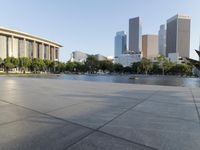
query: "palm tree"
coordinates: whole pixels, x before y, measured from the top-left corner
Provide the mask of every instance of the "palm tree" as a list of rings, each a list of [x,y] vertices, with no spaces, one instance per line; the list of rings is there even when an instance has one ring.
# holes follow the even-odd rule
[[[165,56],[161,55],[158,57],[157,58],[159,66],[162,70],[162,75],[166,74],[165,73],[165,69],[167,65],[168,62]]]

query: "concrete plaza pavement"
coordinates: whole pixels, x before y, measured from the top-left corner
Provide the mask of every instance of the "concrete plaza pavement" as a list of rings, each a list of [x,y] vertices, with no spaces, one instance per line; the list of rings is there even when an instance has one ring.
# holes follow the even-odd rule
[[[58,150],[152,150],[156,149],[165,150],[200,150],[200,88],[193,88],[162,86],[145,85],[127,84],[103,83],[80,81],[66,81],[62,80],[4,77],[0,77],[0,150]]]

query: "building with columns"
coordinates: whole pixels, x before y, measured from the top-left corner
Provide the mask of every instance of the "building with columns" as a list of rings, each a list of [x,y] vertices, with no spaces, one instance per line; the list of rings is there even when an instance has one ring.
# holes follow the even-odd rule
[[[59,48],[63,47],[59,44],[49,40],[45,39],[32,35],[22,32],[17,31],[15,30],[11,30],[6,28],[0,27],[0,58],[4,59],[8,57],[23,58],[21,57],[35,58],[39,58],[44,60],[59,61]]]

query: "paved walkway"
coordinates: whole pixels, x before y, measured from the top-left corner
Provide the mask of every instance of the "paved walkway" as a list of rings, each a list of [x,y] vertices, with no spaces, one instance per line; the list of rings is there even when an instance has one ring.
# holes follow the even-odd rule
[[[60,150],[152,150],[156,149],[165,150],[200,150],[200,118],[199,114],[200,110],[200,89],[194,89],[179,87],[140,85],[101,83],[78,81],[68,81],[41,79],[17,78],[12,78],[0,77],[0,150],[49,150],[53,149]]]

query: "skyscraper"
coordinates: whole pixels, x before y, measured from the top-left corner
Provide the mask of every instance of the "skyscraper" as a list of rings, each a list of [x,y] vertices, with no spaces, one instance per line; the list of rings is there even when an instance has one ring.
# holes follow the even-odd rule
[[[165,25],[164,24],[160,26],[160,29],[158,34],[159,38],[158,36],[159,40],[159,54],[165,56],[166,56],[166,32]]]
[[[189,57],[190,51],[190,28],[191,18],[188,16],[181,15],[177,15],[167,20],[167,29],[166,52],[167,56],[174,54],[180,57]]]
[[[125,32],[123,31],[119,31],[121,32],[117,32],[115,38],[115,57],[119,56],[125,53],[126,53],[127,49],[127,36]]]
[[[142,44],[142,30],[141,19],[138,17],[134,18],[133,18],[129,20],[129,50],[132,52],[138,53],[141,52]]]
[[[152,59],[156,57],[157,57],[159,52],[158,51],[158,35],[143,35],[142,38],[142,51],[143,57],[148,59]]]

